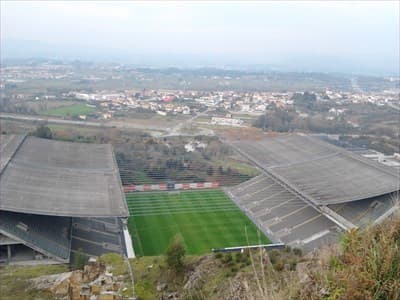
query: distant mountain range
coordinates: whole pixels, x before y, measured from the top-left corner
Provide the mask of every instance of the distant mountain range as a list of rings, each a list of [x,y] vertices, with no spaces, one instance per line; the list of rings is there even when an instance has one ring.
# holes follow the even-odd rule
[[[64,45],[52,44],[38,41],[22,40],[1,40],[1,60],[35,58],[69,60],[77,60],[108,63],[118,63],[131,64],[140,67],[178,67],[182,68],[205,67],[225,68],[234,69],[264,71],[315,72],[338,73],[372,75],[385,76],[399,76],[399,57],[393,58],[381,58],[373,60],[365,58],[350,59],[350,58],[307,55],[299,55],[283,57],[278,61],[269,61],[268,58],[261,58],[243,57],[239,58],[227,55],[225,56],[215,56],[187,54],[172,54],[159,52],[158,54],[137,53],[124,50],[110,48],[80,47],[68,44]]]

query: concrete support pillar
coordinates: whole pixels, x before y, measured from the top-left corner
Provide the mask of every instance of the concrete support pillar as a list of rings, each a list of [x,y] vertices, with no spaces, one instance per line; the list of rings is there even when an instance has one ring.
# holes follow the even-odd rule
[[[11,245],[7,245],[7,254],[8,262],[12,261],[11,260],[12,255],[11,250]]]

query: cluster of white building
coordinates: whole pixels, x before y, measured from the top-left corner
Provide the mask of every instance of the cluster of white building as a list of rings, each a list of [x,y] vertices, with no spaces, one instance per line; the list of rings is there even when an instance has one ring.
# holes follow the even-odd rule
[[[212,126],[213,125],[232,126],[239,127],[243,125],[243,120],[235,118],[221,117],[212,117],[211,122]]]
[[[330,99],[330,100],[334,101],[338,104],[347,103],[363,104],[370,103],[378,106],[382,106],[399,103],[399,98],[400,90],[389,90],[382,93],[363,93],[335,92],[327,90],[326,94]]]

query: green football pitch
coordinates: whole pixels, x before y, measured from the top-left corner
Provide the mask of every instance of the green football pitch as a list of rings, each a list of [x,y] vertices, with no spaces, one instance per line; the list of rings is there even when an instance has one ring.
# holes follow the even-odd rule
[[[172,238],[178,234],[182,236],[188,254],[204,254],[210,252],[212,248],[241,246],[271,243],[268,239],[264,236],[248,218],[225,194],[221,189],[211,189],[213,190],[170,192],[142,192],[127,194],[126,198],[131,216],[128,225],[133,239],[136,255],[143,256],[159,255],[164,254]]]

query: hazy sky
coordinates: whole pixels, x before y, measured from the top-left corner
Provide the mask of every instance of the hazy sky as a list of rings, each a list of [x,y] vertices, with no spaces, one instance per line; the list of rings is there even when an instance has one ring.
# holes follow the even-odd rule
[[[1,1],[1,31],[2,45],[9,40],[32,40],[73,49],[94,49],[101,50],[114,49],[125,53],[153,55],[177,54],[223,57],[250,63],[272,63],[303,56],[331,57],[348,60],[373,61],[385,64],[393,64],[398,62],[399,50],[399,1],[393,1],[339,1],[284,2],[280,1],[260,2],[152,2],[62,1],[30,1],[26,2],[14,1]]]

